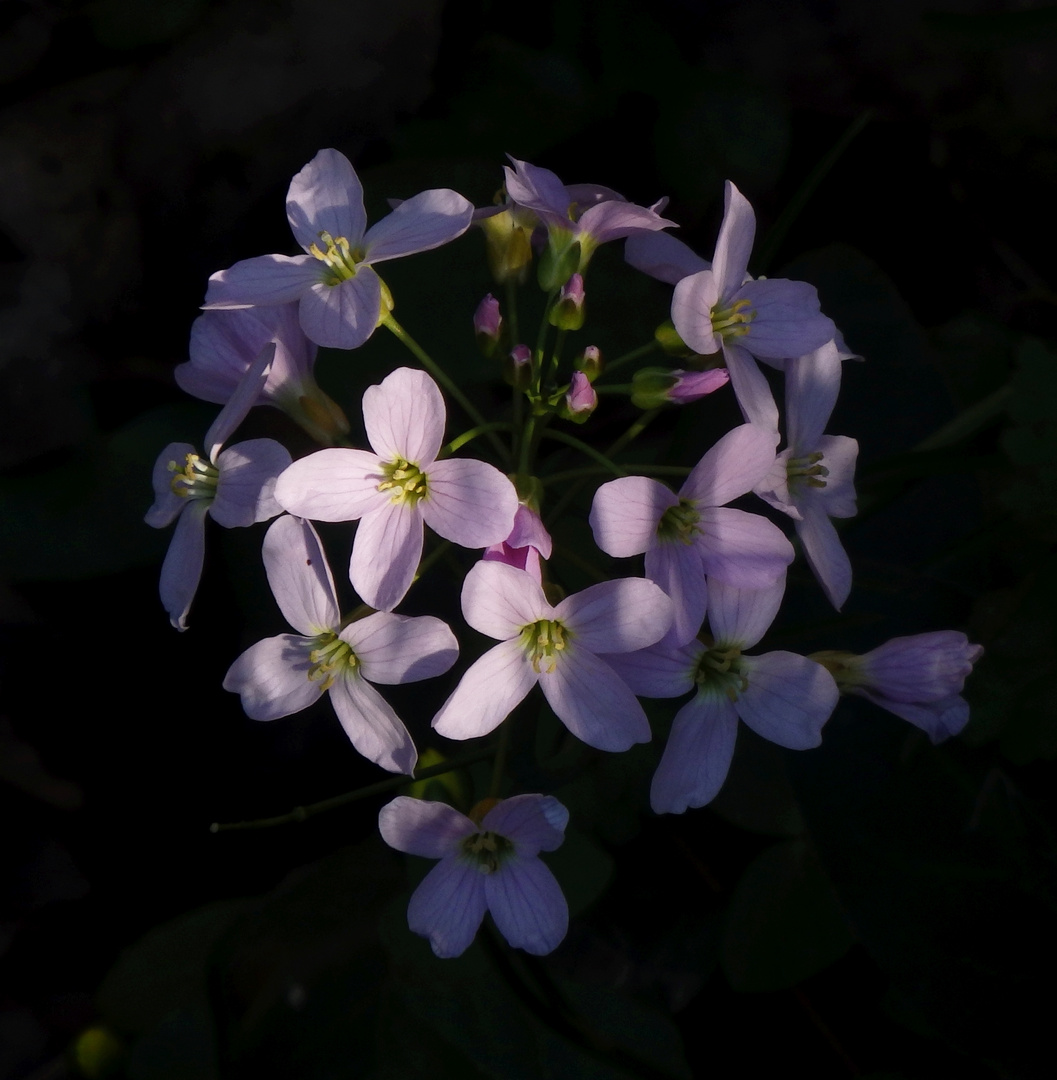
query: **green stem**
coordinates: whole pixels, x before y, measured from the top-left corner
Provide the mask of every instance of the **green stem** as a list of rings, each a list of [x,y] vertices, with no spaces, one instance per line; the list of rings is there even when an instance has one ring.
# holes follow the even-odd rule
[[[300,823],[315,815],[398,788],[415,780],[424,780],[459,769],[490,757],[494,752],[493,748],[487,748],[424,769],[416,770],[413,776],[400,775],[306,806],[299,806],[283,815],[246,821],[223,823],[215,822],[210,825],[210,832],[215,833],[230,831],[268,828],[289,823]]]
[[[604,362],[603,373],[607,375],[619,367],[637,360],[661,349],[660,343],[654,340],[622,355],[614,360]]]
[[[442,448],[437,459],[449,456],[480,435],[499,430],[510,431],[513,427],[508,421],[494,421],[473,428],[452,440]]]
[[[552,440],[561,442],[578,450],[582,453],[596,461],[618,477],[628,475],[624,469],[613,462],[609,458],[578,438],[558,430],[544,430],[541,435]]]
[[[608,394],[611,395],[617,394],[626,396],[630,396],[634,388],[633,384],[626,383],[622,384],[604,384],[598,383],[593,386],[597,394],[602,395]]]
[[[513,277],[508,277],[505,283],[506,315],[510,332],[510,342],[512,347],[520,343],[520,339],[517,300],[517,283]]]
[[[606,451],[606,455],[613,456],[635,439],[662,412],[662,408],[656,408],[643,413]]]
[[[566,470],[540,477],[541,482],[546,486],[555,482],[573,480],[584,479],[599,475],[608,475],[612,472],[608,467],[594,466],[587,466],[580,468]],[[628,473],[642,475],[674,476],[685,477],[692,471],[690,467],[682,466],[669,466],[649,464],[629,464],[621,467],[626,469]]]

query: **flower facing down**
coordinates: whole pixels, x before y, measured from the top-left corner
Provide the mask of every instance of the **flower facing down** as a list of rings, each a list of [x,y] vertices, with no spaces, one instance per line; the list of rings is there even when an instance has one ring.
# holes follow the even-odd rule
[[[400,203],[393,212],[368,230],[361,183],[348,159],[335,149],[323,149],[292,179],[287,198],[287,214],[294,236],[307,254],[297,256],[267,255],[243,261],[210,277],[205,308],[235,308],[298,302],[300,322],[305,334],[318,345],[348,349],[362,345],[375,330],[383,311],[383,285],[372,264],[436,248],[460,236],[469,226],[474,208],[464,197],[449,189],[428,190]]]
[[[864,697],[926,732],[935,744],[961,732],[969,720],[969,705],[961,695],[965,680],[983,653],[982,646],[970,643],[965,634],[955,631],[937,631],[894,638],[863,655],[840,652],[817,653],[812,657],[832,672],[841,691]]]
[[[468,459],[437,460],[445,432],[445,405],[438,386],[425,372],[401,367],[364,393],[363,414],[368,440],[375,452],[340,448],[319,451],[293,463],[276,484],[276,498],[282,507],[297,516],[324,521],[359,521],[349,566],[351,583],[366,603],[379,610],[390,611],[404,598],[417,570],[422,551],[424,523],[447,540],[468,548],[484,548],[501,542],[510,535],[518,505],[517,493],[510,480],[490,464]]]
[[[272,495],[277,476],[290,464],[290,454],[276,441],[269,439],[248,440],[222,451],[222,447],[256,402],[268,376],[275,350],[274,342],[265,346],[237,384],[234,391],[205,436],[207,455],[202,457],[191,444],[170,443],[158,457],[152,474],[155,500],[145,517],[146,524],[160,529],[176,521],[175,531],[161,570],[159,595],[174,627],[182,631],[203,571],[205,540],[205,519],[207,514],[225,528],[248,526],[274,517],[283,510]]]
[[[445,804],[400,796],[381,809],[379,816],[380,833],[388,845],[406,853],[440,860],[414,891],[407,911],[410,930],[428,938],[434,953],[443,958],[459,956],[471,944],[487,910],[509,945],[539,956],[553,951],[564,938],[568,924],[568,905],[554,876],[538,857],[540,851],[553,851],[562,844],[569,811],[552,796],[524,794],[496,803],[477,822]]]
[[[553,607],[546,599],[540,584],[527,572],[501,562],[480,561],[468,573],[461,592],[464,617],[471,627],[501,642],[473,663],[433,720],[433,727],[444,737],[460,740],[481,736],[495,729],[538,683],[554,713],[578,739],[600,750],[621,751],[651,738],[647,719],[634,694],[599,654],[632,652],[658,642],[670,628],[672,603],[656,584],[641,578],[624,578],[604,582],[569,596]]]
[[[524,504],[519,504],[510,535],[501,543],[489,546],[482,554],[482,560],[502,562],[530,573],[538,583],[542,583],[542,573],[541,560],[550,559],[552,551],[552,540],[537,512]]]
[[[268,580],[280,609],[299,634],[285,634],[259,641],[236,660],[224,678],[224,689],[240,694],[246,714],[257,720],[272,720],[304,710],[327,692],[344,730],[359,752],[386,770],[412,774],[418,755],[407,729],[371,683],[402,684],[441,675],[450,668],[458,654],[458,643],[445,623],[431,616],[412,618],[377,612],[344,626],[336,597],[333,579],[317,534],[308,522],[283,515],[268,530],[262,551]]]

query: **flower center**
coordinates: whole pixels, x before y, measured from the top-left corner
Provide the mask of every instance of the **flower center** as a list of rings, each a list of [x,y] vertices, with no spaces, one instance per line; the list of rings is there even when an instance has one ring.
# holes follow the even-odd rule
[[[382,470],[387,479],[378,484],[378,491],[391,491],[391,502],[397,504],[405,504],[412,508],[422,499],[428,497],[428,477],[418,466],[400,457],[395,461],[382,464]]]
[[[480,873],[487,874],[495,872],[504,860],[514,853],[514,844],[508,839],[494,832],[484,832],[471,835],[462,842],[463,853],[470,860],[476,862]]]
[[[712,309],[711,318],[713,331],[725,340],[743,336],[749,332],[749,324],[755,317],[756,311],[750,309],[750,300],[742,298],[724,309],[718,305]]]
[[[559,621],[542,619],[522,627],[521,638],[526,654],[530,656],[533,670],[538,674],[549,674],[555,670],[559,654],[566,649],[571,636],[567,628]]]
[[[219,476],[219,470],[207,460],[194,453],[187,453],[185,457],[185,463],[182,469],[175,460],[168,461],[167,469],[174,474],[170,483],[171,491],[178,496],[193,499],[207,498],[211,499],[215,498]]]
[[[676,506],[668,508],[662,516],[657,528],[657,537],[666,542],[679,541],[688,545],[692,543],[695,536],[701,531],[699,526],[700,516],[691,500],[681,498]]]
[[[338,675],[343,674],[345,670],[355,671],[359,666],[359,660],[350,645],[333,632],[327,632],[314,638],[315,647],[309,653],[310,667],[307,678],[312,681],[320,681],[320,693],[330,689]]]
[[[826,488],[826,478],[829,474],[829,470],[822,464],[823,455],[819,450],[800,458],[789,458],[786,464],[789,486],[807,486],[817,488]]]
[[[325,231],[320,231],[319,236],[326,248],[321,249],[315,242],[308,249],[313,256],[324,263],[327,268],[324,272],[323,283],[333,287],[355,276],[357,265],[364,259],[364,252],[359,249],[352,249],[344,236],[335,238]]]
[[[726,694],[732,702],[737,700],[738,695],[748,688],[748,680],[741,670],[741,648],[735,645],[725,647],[714,646],[703,653],[694,672],[694,682],[700,687],[718,690]]]

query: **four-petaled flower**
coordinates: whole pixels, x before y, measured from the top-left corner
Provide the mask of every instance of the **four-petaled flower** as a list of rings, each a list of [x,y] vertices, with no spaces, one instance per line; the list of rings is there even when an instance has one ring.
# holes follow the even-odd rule
[[[368,440],[375,452],[340,448],[319,451],[293,463],[276,484],[276,498],[282,507],[297,516],[326,521],[359,520],[350,561],[350,581],[363,600],[376,609],[390,611],[404,598],[417,570],[422,550],[424,523],[447,540],[468,548],[482,548],[501,542],[510,534],[518,504],[517,492],[508,478],[488,463],[465,459],[437,460],[444,434],[445,406],[439,389],[428,373],[401,367],[363,394],[363,415]]]
[[[359,753],[389,771],[412,774],[417,758],[415,747],[402,721],[370,683],[401,684],[438,676],[449,669],[459,654],[456,639],[446,624],[433,616],[405,617],[378,611],[344,625],[336,596],[333,579],[317,534],[307,521],[284,515],[269,528],[263,545],[263,558],[270,586],[281,611],[299,634],[284,634],[257,642],[236,659],[224,679],[224,689],[240,694],[246,714],[257,720],[272,720],[304,710],[327,691],[340,723]]]
[[[335,149],[323,149],[292,179],[287,198],[287,216],[296,239],[307,254],[298,256],[268,255],[242,261],[210,278],[205,308],[236,308],[299,301],[300,322],[307,336],[318,345],[348,349],[363,345],[383,317],[383,284],[372,266],[380,262],[436,248],[458,237],[469,227],[474,207],[464,197],[449,189],[428,190],[400,203],[393,212],[367,230],[362,187],[349,160]]]
[[[407,911],[410,930],[428,938],[434,953],[443,958],[459,956],[471,944],[487,910],[509,945],[539,956],[553,951],[565,936],[568,924],[568,905],[554,876],[538,857],[539,851],[552,851],[562,844],[569,811],[552,796],[525,794],[494,803],[477,821],[444,804],[399,796],[380,810],[379,832],[388,845],[407,853],[440,860],[414,891]]]
[[[671,624],[671,602],[658,586],[644,579],[622,578],[594,585],[551,606],[538,582],[528,573],[504,563],[480,561],[468,573],[462,589],[462,611],[469,626],[501,642],[472,664],[432,722],[436,730],[450,739],[469,739],[491,732],[538,683],[555,714],[578,739],[600,750],[621,751],[651,738],[647,719],[634,694],[598,654],[632,652],[661,640]]]

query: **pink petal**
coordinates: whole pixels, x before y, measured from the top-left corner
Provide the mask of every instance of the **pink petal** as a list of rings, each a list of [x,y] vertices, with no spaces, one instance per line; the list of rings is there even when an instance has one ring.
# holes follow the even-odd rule
[[[656,645],[638,652],[601,657],[612,665],[620,677],[638,697],[665,698],[682,696],[694,688],[694,677],[704,647],[698,640],[685,645],[672,645],[668,639]]]
[[[766,359],[779,359],[802,356],[823,346],[834,338],[836,328],[832,321],[820,312],[816,288],[808,283],[781,279],[769,279],[749,282],[742,286],[737,295],[749,299],[755,316],[749,327],[749,332],[741,341],[752,355]]]
[[[785,574],[771,585],[758,589],[732,587],[718,580],[710,581],[709,626],[718,645],[736,645],[743,649],[750,648],[762,638],[773,622],[781,605],[785,590]]]
[[[379,830],[386,843],[397,850],[410,854],[436,859],[451,855],[458,849],[459,842],[478,831],[477,826],[467,817],[445,803],[423,800],[406,796],[398,796],[379,811]]]
[[[284,509],[297,516],[324,521],[350,521],[390,504],[391,494],[387,491],[379,491],[377,486],[385,480],[378,457],[366,451],[340,448],[318,451],[291,464],[278,478],[274,492],[275,498]]]
[[[279,475],[291,464],[289,451],[273,439],[256,439],[238,443],[221,453],[216,462],[219,473],[216,495],[210,507],[210,516],[225,528],[248,526],[257,522],[269,520],[281,513],[283,509],[274,497],[274,488]]]
[[[656,543],[657,529],[664,512],[679,503],[678,497],[662,483],[646,477],[630,476],[617,479],[602,485],[596,492],[589,517],[596,544],[606,553],[615,557],[625,557],[645,552]]]
[[[444,400],[434,380],[424,371],[402,367],[393,371],[379,384],[368,387],[363,396],[363,411],[366,434],[371,447],[383,461],[390,462],[402,459],[424,468],[434,462],[443,442],[446,414]]]
[[[720,296],[717,280],[712,270],[703,270],[685,277],[676,284],[671,307],[671,317],[677,331],[684,342],[698,354],[709,355],[719,351],[723,339],[713,331],[712,318],[712,309],[719,302]]]
[[[822,728],[836,706],[839,693],[832,675],[818,663],[790,652],[777,651],[760,656],[742,657],[742,671],[748,681],[748,689],[738,696],[736,707],[741,719],[762,737],[788,749],[808,749],[820,745]]]
[[[457,740],[474,738],[487,734],[500,724],[526,696],[539,677],[533,670],[519,641],[503,641],[484,654],[467,671],[456,688],[432,720],[433,727],[444,737]]]
[[[169,467],[170,462],[183,469],[187,454],[196,454],[196,448],[190,444],[182,443],[171,443],[165,447],[156,460],[152,473],[152,483],[155,496],[154,503],[147,512],[144,519],[147,524],[154,528],[163,528],[172,523],[187,505],[188,501],[187,497],[178,495],[172,490],[172,480],[175,474]]]
[[[518,506],[517,492],[510,480],[494,466],[474,459],[451,458],[431,464],[428,473],[428,494],[419,504],[424,521],[439,535],[466,548],[482,548],[501,542],[510,534]]]
[[[381,612],[377,612],[344,627],[339,636],[352,647],[360,663],[362,676],[371,683],[402,684],[438,676],[449,670],[458,657],[459,649],[455,636],[443,621],[432,616],[410,617]]]
[[[639,230],[658,230],[668,227],[677,227],[678,223],[662,217],[650,209],[625,201],[607,200],[589,208],[581,215],[578,224],[580,233],[588,235],[596,245],[626,237]]]
[[[269,254],[238,262],[228,269],[214,273],[209,279],[203,308],[208,309],[233,309],[264,305],[275,305],[296,302],[305,291],[321,281],[325,267],[323,263],[309,255],[288,256],[276,254]]]
[[[744,418],[748,422],[777,433],[779,414],[768,381],[749,351],[741,345],[732,343],[723,343],[722,349],[733,389]]]
[[[185,500],[186,505],[176,522],[176,527],[161,569],[159,588],[161,600],[173,626],[181,631],[187,628],[186,618],[201,577],[204,561],[205,537],[205,519],[209,504],[208,499]]]
[[[550,851],[557,849],[562,844],[569,817],[569,811],[555,797],[536,794],[522,794],[501,801],[486,814],[481,823],[482,830],[496,832],[515,843],[518,855],[534,855],[541,850]]]
[[[750,203],[729,179],[725,185],[725,210],[713,258],[713,270],[716,276],[718,295],[725,300],[745,282],[755,231],[755,216]]]
[[[708,596],[704,569],[699,548],[696,544],[685,544],[678,540],[659,543],[648,551],[645,558],[645,572],[672,600],[673,617],[668,640],[677,645],[691,641],[701,628],[706,613]]]
[[[764,588],[777,580],[794,558],[793,548],[779,528],[763,517],[728,507],[702,509],[700,525],[701,531],[696,540],[706,575],[739,588]]]
[[[734,499],[750,491],[773,467],[778,439],[777,431],[759,427],[752,424],[744,424],[729,431],[712,446],[694,468],[681,489],[680,496],[691,500],[703,507],[723,506]]]
[[[309,339],[320,346],[352,350],[359,347],[368,339],[377,327],[381,311],[381,283],[376,273],[368,265],[360,265],[354,277],[332,286],[318,281],[300,294],[299,318],[302,328]]]
[[[321,695],[321,681],[308,678],[311,665],[308,654],[314,643],[312,639],[289,634],[261,640],[241,654],[228,670],[223,682],[224,689],[240,694],[244,711],[253,720],[270,721],[296,713],[315,703]]]
[[[807,562],[830,602],[839,611],[849,595],[852,582],[852,570],[850,561],[833,524],[822,508],[812,505],[803,507],[802,520],[796,523],[796,530],[801,542]]]
[[[330,689],[331,700],[336,714],[343,728],[358,752],[381,767],[391,772],[413,774],[417,758],[417,752],[409,733],[392,708],[365,678],[354,672],[350,672],[337,678]]]
[[[859,445],[855,439],[844,436],[821,436],[815,449],[823,454],[822,464],[827,468],[826,486],[822,489],[813,489],[808,493],[814,496],[811,501],[821,505],[829,517],[845,518],[854,516],[857,511],[854,475]]]
[[[276,348],[274,342],[266,342],[239,381],[231,397],[216,418],[205,435],[204,446],[211,462],[215,463],[221,446],[227,441],[256,403],[270,371]]]
[[[828,423],[840,389],[842,364],[835,342],[831,340],[812,352],[786,363],[786,425],[788,445],[794,456],[801,456],[815,451]]]
[[[633,267],[655,278],[673,285],[689,275],[712,268],[710,263],[696,254],[682,241],[665,232],[642,232],[629,236],[625,245],[625,259]]]
[[[533,955],[544,955],[554,950],[565,937],[568,927],[568,906],[560,887],[550,870],[535,856],[522,857],[518,854],[484,879],[486,902],[498,929],[511,947],[520,948]]]
[[[463,615],[469,625],[482,634],[504,641],[518,636],[524,626],[553,617],[553,609],[545,599],[541,586],[528,573],[499,562],[481,561],[472,568],[464,580],[461,597]]]
[[[288,191],[286,207],[288,219],[296,240],[306,251],[314,243],[324,246],[320,241],[320,232],[325,231],[335,238],[344,237],[353,249],[359,246],[366,226],[362,186],[348,158],[335,149],[323,149],[293,177]]]
[[[553,617],[562,621],[567,625],[578,646],[591,652],[622,653],[642,649],[660,640],[671,626],[672,604],[669,598],[657,584],[643,578],[621,578],[600,583],[567,597],[555,607]]]
[[[350,564],[350,580],[363,601],[379,611],[391,611],[403,599],[417,572],[423,545],[423,525],[420,510],[403,504],[387,503],[363,516],[356,531]]]
[[[436,248],[460,236],[470,225],[473,212],[472,203],[451,189],[433,189],[421,193],[400,203],[393,212],[372,227],[364,237],[365,260],[370,264]]]
[[[446,857],[429,872],[412,895],[408,910],[408,924],[411,931],[428,938],[435,955],[444,959],[461,955],[472,942],[486,912],[485,877],[473,862],[461,858]]]
[[[263,543],[263,562],[273,595],[287,621],[302,634],[311,637],[336,630],[341,618],[333,578],[317,533],[308,521],[293,516],[282,516],[269,527]]]

